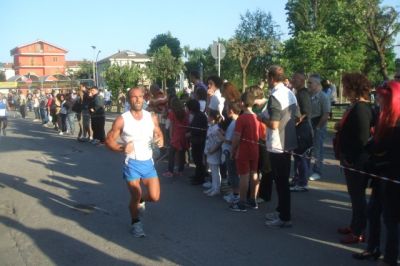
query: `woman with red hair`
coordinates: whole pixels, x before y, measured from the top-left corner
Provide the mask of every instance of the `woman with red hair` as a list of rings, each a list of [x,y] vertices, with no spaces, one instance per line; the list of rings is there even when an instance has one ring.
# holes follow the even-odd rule
[[[384,221],[386,229],[386,244],[384,252],[384,257],[382,265],[397,265],[397,261],[399,249],[399,234],[400,212],[400,160],[398,154],[400,150],[400,81],[390,81],[385,83],[377,88],[377,100],[380,107],[380,113],[374,136],[373,147],[373,163],[375,166],[375,172],[380,176],[388,178],[388,180],[382,182],[382,190],[383,212]]]

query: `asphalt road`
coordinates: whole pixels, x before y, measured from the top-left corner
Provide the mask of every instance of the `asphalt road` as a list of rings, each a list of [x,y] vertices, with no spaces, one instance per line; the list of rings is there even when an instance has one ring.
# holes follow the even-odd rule
[[[350,219],[349,199],[343,184],[344,179],[336,166],[325,167],[326,174],[320,182],[310,182],[311,188],[309,192],[292,194],[293,227],[288,229],[269,228],[264,225],[264,214],[274,210],[276,204],[275,191],[273,202],[261,204],[259,210],[242,213],[231,212],[221,196],[210,198],[204,195],[201,188],[191,186],[187,177],[192,174],[193,169],[185,169],[185,176],[177,178],[161,178],[161,201],[155,204],[147,204],[147,209],[143,220],[147,237],[143,239],[136,239],[129,234],[128,192],[121,176],[122,155],[110,152],[105,146],[97,147],[87,143],[80,143],[70,136],[58,136],[56,132],[32,121],[32,113],[27,119],[10,118],[8,134],[0,137],[0,265],[308,265],[373,265],[367,262],[360,263],[351,258],[351,253],[365,248],[363,244],[348,246],[339,244],[339,236],[336,232],[337,227],[347,225]],[[166,162],[161,162],[157,165],[160,175],[166,168]],[[115,114],[107,118],[108,129]],[[329,149],[328,157],[332,156]]]

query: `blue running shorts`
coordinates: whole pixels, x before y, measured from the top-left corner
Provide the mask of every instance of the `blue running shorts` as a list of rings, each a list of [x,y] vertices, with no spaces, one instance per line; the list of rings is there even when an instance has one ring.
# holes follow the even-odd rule
[[[153,159],[145,160],[144,161],[140,160],[128,159],[128,162],[124,164],[123,171],[123,178],[127,181],[131,181],[142,178],[142,179],[149,178],[157,178],[158,176],[155,168],[154,165]]]

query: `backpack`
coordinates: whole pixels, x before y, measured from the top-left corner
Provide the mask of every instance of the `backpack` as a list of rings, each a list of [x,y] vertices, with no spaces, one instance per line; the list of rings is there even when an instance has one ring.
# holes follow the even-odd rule
[[[76,113],[81,113],[82,111],[82,103],[80,97],[78,96],[72,106],[72,111]]]

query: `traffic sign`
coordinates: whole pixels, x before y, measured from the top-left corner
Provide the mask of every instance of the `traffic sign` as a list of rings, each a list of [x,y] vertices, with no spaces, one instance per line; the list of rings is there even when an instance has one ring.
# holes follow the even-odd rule
[[[214,59],[218,59],[218,56],[220,60],[224,58],[226,55],[226,50],[225,46],[221,43],[217,42],[214,42],[211,46],[211,53]]]

